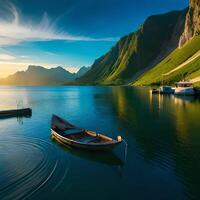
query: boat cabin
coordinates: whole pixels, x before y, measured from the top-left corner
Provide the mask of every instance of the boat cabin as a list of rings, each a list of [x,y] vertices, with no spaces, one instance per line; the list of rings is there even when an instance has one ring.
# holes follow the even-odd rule
[[[195,93],[194,89],[193,84],[192,82],[179,82],[174,85],[176,85],[174,94],[177,95],[194,95]]]
[[[175,84],[177,88],[180,87],[184,88],[193,87],[193,83],[191,82],[177,82],[179,83],[175,83]]]
[[[173,94],[174,93],[174,89],[170,86],[164,86],[160,87],[160,93],[163,94]]]

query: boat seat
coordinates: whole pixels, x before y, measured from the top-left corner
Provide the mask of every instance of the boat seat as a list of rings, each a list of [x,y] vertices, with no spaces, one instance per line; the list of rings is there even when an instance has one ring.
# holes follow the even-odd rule
[[[96,138],[92,136],[90,136],[82,138],[75,140],[79,142],[89,143],[93,141],[94,140],[96,140]]]
[[[81,129],[67,129],[69,130],[64,130],[63,132],[63,136],[65,136],[69,135],[82,133],[84,131]]]

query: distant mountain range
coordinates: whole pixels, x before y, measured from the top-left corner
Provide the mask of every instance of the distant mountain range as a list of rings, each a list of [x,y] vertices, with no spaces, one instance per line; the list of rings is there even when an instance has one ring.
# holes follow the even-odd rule
[[[16,74],[11,75],[6,78],[0,79],[0,84],[3,85],[60,85],[65,84],[72,81],[81,76],[89,70],[89,68],[85,67],[80,68],[80,70],[76,73],[71,73],[63,68],[62,67],[58,67],[49,69],[39,66],[30,65],[26,71],[21,71],[14,73]]]
[[[139,29],[139,30],[124,37],[107,53],[95,61],[88,72],[77,80],[77,84],[96,84],[119,85],[127,84],[136,85],[150,85],[154,84],[158,85],[165,81],[166,84],[170,84],[183,79],[194,80],[200,80],[200,36],[198,36],[200,33],[200,0],[190,0],[189,9],[181,11],[175,11],[160,15],[150,16]]]

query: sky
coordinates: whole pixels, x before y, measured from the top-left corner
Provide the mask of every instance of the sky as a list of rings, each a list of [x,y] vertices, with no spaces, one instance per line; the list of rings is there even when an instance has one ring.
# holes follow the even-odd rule
[[[0,0],[0,78],[5,77],[17,71],[25,70],[28,65],[39,65],[49,68],[58,66],[62,66],[72,72],[76,71],[83,66],[91,66],[94,60],[106,53],[121,37],[138,29],[147,17],[151,15],[163,13],[174,10],[182,10],[188,6],[188,0],[97,0]]]

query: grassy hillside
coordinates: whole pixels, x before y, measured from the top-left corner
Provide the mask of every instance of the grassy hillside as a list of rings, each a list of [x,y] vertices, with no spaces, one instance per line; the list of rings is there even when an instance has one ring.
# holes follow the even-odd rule
[[[200,82],[197,82],[193,85],[196,87],[200,87]]]
[[[171,53],[178,46],[179,38],[183,31],[186,12],[186,11],[176,11],[161,15],[152,16],[148,18],[139,30],[124,37],[106,54],[95,61],[91,68],[84,76],[77,80],[77,84],[124,84],[131,80],[138,73],[148,68],[148,69],[161,61],[165,57]]]
[[[158,85],[164,82],[164,84],[171,84],[175,82],[175,81],[179,81],[183,79],[187,79],[189,80],[198,76],[200,76],[200,57],[198,57],[183,67],[167,75],[166,74],[180,65],[186,61],[190,58],[196,53],[200,50],[200,36],[196,36],[183,47],[182,48],[178,48],[167,57],[161,62],[152,69],[141,76],[138,80],[133,82],[132,84],[136,86],[143,85]]]

